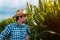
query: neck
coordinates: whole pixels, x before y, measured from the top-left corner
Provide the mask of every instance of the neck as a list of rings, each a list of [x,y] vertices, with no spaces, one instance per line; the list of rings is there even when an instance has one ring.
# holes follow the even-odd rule
[[[22,25],[22,22],[18,20],[17,23],[20,25]]]

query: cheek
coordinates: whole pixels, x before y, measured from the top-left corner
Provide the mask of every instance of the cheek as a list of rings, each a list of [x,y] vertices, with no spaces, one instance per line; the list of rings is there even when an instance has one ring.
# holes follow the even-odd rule
[[[26,18],[22,18],[22,21],[26,21]]]

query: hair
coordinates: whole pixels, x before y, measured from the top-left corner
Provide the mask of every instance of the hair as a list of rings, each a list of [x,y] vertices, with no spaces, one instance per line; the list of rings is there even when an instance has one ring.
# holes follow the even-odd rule
[[[19,19],[17,15],[16,20],[17,21]]]
[[[18,16],[13,16],[13,19],[16,21],[19,19]]]

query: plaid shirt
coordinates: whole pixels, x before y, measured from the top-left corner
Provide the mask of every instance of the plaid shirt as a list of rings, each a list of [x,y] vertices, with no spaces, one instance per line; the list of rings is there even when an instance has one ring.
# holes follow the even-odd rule
[[[9,38],[9,40],[26,40],[27,33],[29,36],[31,33],[29,28],[28,25],[24,24],[21,25],[23,26],[18,25],[17,21],[16,23],[13,23],[7,26],[0,35],[0,40],[4,40],[7,35]]]

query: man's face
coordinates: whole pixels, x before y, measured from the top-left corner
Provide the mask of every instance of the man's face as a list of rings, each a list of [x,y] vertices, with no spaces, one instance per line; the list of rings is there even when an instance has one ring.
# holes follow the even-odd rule
[[[27,15],[28,14],[25,14],[23,10],[21,10],[18,12],[16,13],[20,15],[19,17],[18,15],[18,20],[23,23],[26,21]]]
[[[23,16],[19,16],[19,20],[24,23],[25,22],[27,17],[25,16],[27,15],[21,15]]]

